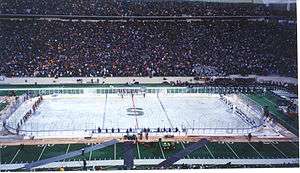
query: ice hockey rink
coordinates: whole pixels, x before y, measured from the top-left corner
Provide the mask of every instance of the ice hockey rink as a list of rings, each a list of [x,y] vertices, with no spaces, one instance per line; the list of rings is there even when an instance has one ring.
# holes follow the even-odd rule
[[[149,128],[153,129],[162,128],[175,128],[182,129],[187,128],[191,129],[206,128],[251,128],[251,125],[246,122],[240,117],[226,104],[221,100],[219,94],[202,94],[156,94],[136,95],[133,96],[130,94],[122,96],[117,94],[100,94],[96,95],[88,94],[59,94],[43,96],[43,100],[36,113],[31,116],[26,123],[21,126],[21,130],[31,132],[32,135],[43,132],[49,134],[52,132],[61,133],[66,130],[73,133],[78,132],[91,131],[99,128],[104,129],[124,129]],[[25,101],[10,118],[10,123],[12,123],[24,115],[31,107],[36,98]]]

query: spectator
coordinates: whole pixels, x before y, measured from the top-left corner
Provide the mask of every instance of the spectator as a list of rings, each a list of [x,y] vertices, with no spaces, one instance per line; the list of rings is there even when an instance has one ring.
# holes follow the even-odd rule
[[[83,22],[36,20],[13,21],[9,20],[0,20],[0,56],[1,60],[0,69],[0,74],[9,77],[61,77],[130,76],[195,76],[199,75],[195,69],[201,65],[213,68],[216,75],[244,74],[271,75],[273,74],[296,77],[297,73],[296,32],[296,25],[288,26],[276,23],[251,21],[245,21],[177,22],[96,22]]]
[[[174,1],[176,0],[159,1],[155,0],[139,1],[111,0],[51,0],[1,0],[0,5],[0,14],[32,14],[55,15],[86,15],[109,16],[180,16],[184,15],[195,16],[237,16],[241,15],[268,16],[283,16],[296,18],[296,3],[292,4],[292,9],[289,11],[286,10],[286,4],[274,4],[267,6],[263,4],[247,3],[217,3],[197,1]]]

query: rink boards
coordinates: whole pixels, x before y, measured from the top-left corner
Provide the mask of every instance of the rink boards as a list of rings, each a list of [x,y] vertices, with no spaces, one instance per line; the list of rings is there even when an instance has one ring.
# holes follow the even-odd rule
[[[99,128],[102,133],[113,133],[138,132],[144,128],[149,129],[153,132],[158,130],[168,132],[172,132],[176,129],[182,132],[187,129],[195,133],[225,133],[230,129],[240,130],[242,134],[244,129],[251,129],[251,125],[246,122],[230,109],[230,107],[221,100],[219,94],[190,93],[180,94],[144,94],[135,95],[127,94],[122,96],[119,94],[56,94],[43,96],[43,100],[37,111],[21,128],[20,133],[24,132],[28,135],[32,135],[37,136],[41,135],[66,134],[66,136],[78,135],[82,135],[90,133],[99,133]],[[10,122],[12,124],[21,116],[28,111],[35,100],[35,97],[23,103],[12,116]],[[223,131],[216,132],[216,129],[222,129]]]

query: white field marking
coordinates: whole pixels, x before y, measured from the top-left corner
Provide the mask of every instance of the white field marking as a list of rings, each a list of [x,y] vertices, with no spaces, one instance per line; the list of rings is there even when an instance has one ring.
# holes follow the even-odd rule
[[[237,158],[240,159],[238,155],[237,154],[230,145],[226,142],[225,141],[226,146],[230,149]]]
[[[300,147],[292,141],[293,140],[288,141],[293,144],[296,148]]]
[[[182,141],[180,141],[182,148],[185,149],[185,147]],[[190,159],[190,157],[191,156],[187,155],[187,158]]]
[[[159,145],[163,158],[166,159],[163,151],[161,145],[159,141]]]
[[[66,155],[69,151],[70,145],[69,143],[66,151],[65,153]],[[66,159],[62,160],[65,161],[65,160]]]
[[[66,151],[67,154],[69,151],[70,145],[69,143]]]
[[[116,144],[114,144],[114,160],[116,160]]]
[[[212,157],[214,160],[215,158],[214,156],[207,146],[206,144],[205,146],[206,148]]]
[[[89,159],[90,161],[91,159],[91,158],[93,150],[91,152],[90,150]],[[92,145],[93,147],[93,144]]]
[[[11,165],[12,163],[20,151],[20,147],[10,162]]]
[[[138,143],[137,141],[136,146],[137,146],[138,158],[141,159],[139,147]]]
[[[268,99],[267,99],[264,97],[262,97],[263,99],[275,106],[278,106],[276,104]]]
[[[43,155],[45,148],[48,146],[46,145],[45,145],[42,150],[41,154],[39,155],[38,160],[39,161],[42,156],[42,153]],[[53,145],[53,147],[54,147],[54,146]]]
[[[264,158],[256,149],[253,145],[250,145],[252,144],[248,142],[248,143],[255,151],[263,160]]]
[[[270,144],[278,151],[286,158],[288,158],[281,150],[272,143]]]
[[[287,125],[291,128],[295,130],[298,130],[292,126],[286,121],[280,117],[275,115],[277,119],[279,119],[284,122],[288,124]]]

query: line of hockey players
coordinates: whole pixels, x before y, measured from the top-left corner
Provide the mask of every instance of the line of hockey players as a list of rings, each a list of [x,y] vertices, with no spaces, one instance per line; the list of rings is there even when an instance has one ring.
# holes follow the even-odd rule
[[[31,108],[19,122],[17,125],[16,131],[18,135],[19,134],[20,128],[30,117],[36,113],[36,111],[41,103],[43,99],[42,95],[41,97],[40,95],[39,97],[35,102]]]

